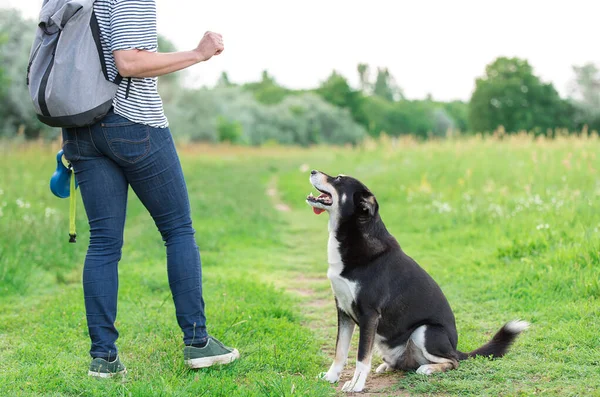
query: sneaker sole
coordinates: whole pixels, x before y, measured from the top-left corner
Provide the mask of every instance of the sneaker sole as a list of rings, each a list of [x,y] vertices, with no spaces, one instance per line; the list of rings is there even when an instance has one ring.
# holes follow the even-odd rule
[[[125,368],[124,370],[114,373],[107,373],[97,372],[89,370],[88,372],[88,376],[90,376],[100,378],[110,378],[115,376],[116,375],[124,375],[128,372]]]
[[[223,355],[192,359],[185,360],[185,364],[192,369],[203,368],[212,366],[216,364],[228,364],[234,361],[239,358],[239,353],[237,349],[235,349],[231,352]]]

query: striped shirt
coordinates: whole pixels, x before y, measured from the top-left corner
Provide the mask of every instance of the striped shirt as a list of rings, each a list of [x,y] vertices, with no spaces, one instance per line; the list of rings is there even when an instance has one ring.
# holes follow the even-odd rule
[[[136,49],[156,52],[158,48],[158,41],[156,21],[156,6],[154,0],[97,0],[94,4],[94,11],[98,21],[101,43],[110,80],[117,76],[118,72],[112,51]],[[162,101],[157,89],[158,78],[123,78],[113,101],[114,112],[134,122],[144,124],[158,128],[168,127],[168,121],[164,113]]]

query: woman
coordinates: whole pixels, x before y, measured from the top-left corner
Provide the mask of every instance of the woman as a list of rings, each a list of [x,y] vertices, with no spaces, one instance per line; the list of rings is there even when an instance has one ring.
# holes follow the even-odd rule
[[[128,186],[132,188],[153,218],[166,244],[168,277],[176,311],[177,321],[183,333],[185,363],[193,369],[231,362],[239,357],[238,351],[225,346],[206,332],[202,287],[200,254],[194,238],[187,189],[179,160],[157,90],[157,76],[177,71],[219,55],[224,49],[222,35],[207,31],[194,50],[171,53],[157,53],[156,7],[154,0],[97,0],[93,6],[100,28],[101,43],[110,79],[119,73],[123,78],[113,103],[113,109],[99,122],[89,127],[62,129],[64,155],[73,165],[90,225],[90,242],[84,265],[83,280],[86,314],[91,344],[90,354],[92,359],[88,375],[100,377],[109,377],[126,371],[119,359],[116,344],[118,333],[114,325],[117,312],[118,268],[123,242]]]

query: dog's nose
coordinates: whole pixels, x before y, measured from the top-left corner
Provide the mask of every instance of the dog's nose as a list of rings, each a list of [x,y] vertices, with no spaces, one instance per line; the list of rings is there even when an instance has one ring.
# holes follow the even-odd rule
[[[318,171],[316,170],[312,170],[311,173],[311,175],[314,175],[318,173]]]

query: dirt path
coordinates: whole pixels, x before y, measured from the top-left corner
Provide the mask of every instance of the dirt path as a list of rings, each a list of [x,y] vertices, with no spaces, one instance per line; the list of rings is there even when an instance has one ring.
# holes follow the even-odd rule
[[[285,259],[290,265],[284,275],[284,279],[279,281],[279,286],[296,295],[303,301],[302,310],[306,319],[306,325],[312,328],[317,338],[322,341],[322,348],[325,355],[331,360],[334,356],[337,327],[337,319],[335,311],[335,304],[329,282],[326,276],[327,268],[326,258],[327,224],[326,214],[315,216],[307,206],[306,211],[294,210],[288,205],[281,201],[277,186],[277,176],[271,179],[266,193],[272,199],[274,209],[285,213],[285,218],[289,224],[285,239],[289,247],[289,256]],[[340,395],[375,396],[403,396],[410,395],[405,391],[392,389],[402,375],[401,373],[383,374],[375,374],[374,370],[381,362],[380,358],[374,356],[373,369],[367,380],[365,390],[360,393],[342,393],[341,389],[345,382],[351,380],[354,370],[358,336],[358,327],[354,335],[347,365],[342,374],[339,381],[335,386]],[[327,370],[330,363],[329,359],[322,371]]]

